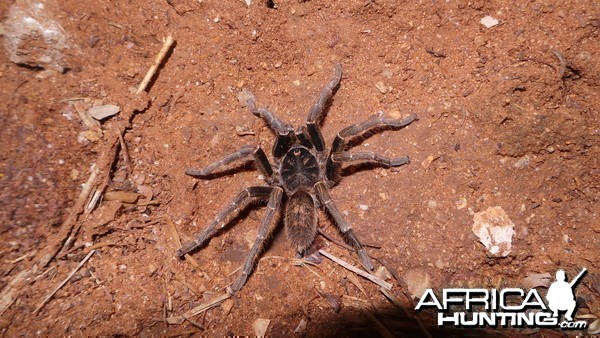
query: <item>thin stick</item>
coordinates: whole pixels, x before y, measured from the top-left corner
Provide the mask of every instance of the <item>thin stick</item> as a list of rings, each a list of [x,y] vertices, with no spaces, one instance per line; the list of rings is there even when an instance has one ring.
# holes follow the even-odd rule
[[[34,315],[41,310],[54,295],[57,291],[65,285],[72,277],[87,261],[94,254],[96,250],[91,250],[85,257],[67,277],[60,283],[57,286],[44,300],[34,311],[33,313]]]
[[[93,187],[96,183],[97,178],[100,173],[100,170],[97,164],[93,164],[90,170],[90,175],[78,197],[69,214],[65,220],[61,225],[60,228],[65,233],[61,238],[60,243],[71,234],[75,223],[79,214],[80,214],[86,203],[89,195]],[[60,244],[53,247],[50,245],[46,252],[41,254],[40,265],[45,268],[51,260],[58,254],[62,247]],[[96,163],[101,163],[107,152],[105,151],[101,156],[99,161]]]
[[[384,288],[391,291],[392,284],[389,283],[376,276],[359,269],[352,265],[336,257],[330,253],[320,248],[319,253],[326,257],[345,268],[363,277]]]
[[[207,302],[203,303],[179,316],[175,316],[167,318],[167,322],[170,324],[175,324],[179,325],[185,320],[196,315],[201,313],[219,304],[225,300],[231,297],[231,295],[227,293],[222,294],[222,295],[215,297]]]
[[[144,78],[137,89],[136,94],[138,94],[145,90],[147,86],[156,72],[156,71],[162,62],[164,58],[174,42],[173,36],[169,35],[164,42],[162,47],[157,56],[154,64],[150,68],[146,74]]]
[[[130,170],[132,170],[132,167],[130,158],[127,146],[124,140],[123,134],[117,130],[118,135],[120,144],[121,145],[121,149],[123,153],[123,157],[126,167]]]

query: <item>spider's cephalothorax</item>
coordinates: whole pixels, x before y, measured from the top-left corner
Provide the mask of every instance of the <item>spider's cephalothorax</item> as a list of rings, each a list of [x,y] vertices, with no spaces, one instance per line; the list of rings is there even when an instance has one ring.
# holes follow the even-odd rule
[[[265,120],[276,135],[272,153],[274,164],[270,163],[264,151],[259,146],[247,146],[202,169],[189,169],[185,171],[190,176],[206,177],[217,169],[240,159],[252,158],[257,168],[265,177],[267,185],[248,187],[238,194],[195,239],[178,250],[177,255],[182,256],[203,245],[253,201],[267,200],[267,210],[263,218],[255,241],[238,277],[229,289],[231,293],[238,291],[245,283],[253,268],[267,238],[277,223],[277,216],[286,195],[284,221],[287,234],[297,253],[303,256],[311,253],[310,249],[317,235],[317,207],[323,208],[331,217],[348,242],[355,248],[364,267],[370,271],[374,268],[371,260],[349,224],[334,203],[328,191],[340,180],[342,164],[353,162],[370,162],[387,168],[400,166],[410,162],[407,156],[390,159],[371,152],[347,152],[352,145],[351,141],[367,134],[389,129],[397,130],[406,126],[417,119],[415,115],[399,120],[385,118],[380,115],[376,115],[361,123],[349,126],[338,133],[328,153],[321,133],[319,123],[322,119],[324,107],[341,80],[342,74],[341,64],[336,64],[334,77],[326,86],[309,112],[306,124],[294,130],[291,126],[283,122],[272,112],[264,108],[257,108],[253,94],[248,93],[247,106],[254,115]]]

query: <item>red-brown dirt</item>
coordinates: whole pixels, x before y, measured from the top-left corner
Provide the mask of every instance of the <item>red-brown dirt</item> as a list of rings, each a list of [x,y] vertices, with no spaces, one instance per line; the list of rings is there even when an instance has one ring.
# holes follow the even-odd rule
[[[415,322],[407,284],[415,284],[408,276],[429,276],[428,286],[438,290],[445,287],[525,287],[523,279],[533,273],[551,273],[562,267],[570,278],[586,266],[588,273],[577,289],[579,314],[600,313],[598,276],[600,272],[599,171],[600,56],[598,46],[600,8],[591,1],[345,1],[256,1],[249,6],[243,1],[43,1],[45,14],[60,24],[71,44],[62,51],[64,72],[10,62],[7,50],[0,54],[0,236],[0,289],[15,291],[0,318],[3,336],[97,336],[102,335],[213,336],[254,334],[253,323],[258,318],[270,319],[268,336],[292,335],[302,320],[307,326],[299,335],[314,336],[374,334],[423,334]],[[237,94],[243,87],[252,90],[260,104],[295,126],[301,123],[339,61],[345,72],[323,123],[323,134],[329,144],[338,131],[379,111],[398,119],[414,112],[420,119],[401,131],[387,131],[371,137],[356,147],[391,157],[409,155],[412,163],[392,170],[377,168],[350,173],[331,191],[336,203],[368,248],[370,255],[392,272],[392,292],[411,317],[407,318],[372,284],[328,260],[316,266],[298,266],[284,231],[276,232],[246,285],[232,299],[178,325],[167,325],[165,318],[176,316],[221,293],[232,282],[254,239],[264,207],[251,207],[202,249],[192,253],[200,269],[174,255],[179,247],[167,219],[172,221],[183,242],[192,238],[245,186],[265,184],[250,166],[207,181],[185,175],[185,169],[204,166],[246,145],[260,144],[269,154],[274,138],[267,125],[240,105]],[[492,257],[472,231],[474,214],[499,205],[515,225],[511,253],[505,258]],[[149,205],[130,205],[104,199],[87,215],[75,204],[95,162],[100,167],[97,186],[106,186],[104,192],[121,191],[141,193]],[[76,111],[98,103],[119,105],[122,112],[101,122],[102,136],[94,138]],[[176,40],[145,94],[133,94],[169,34]],[[92,244],[97,251],[38,312],[33,312],[88,253]],[[359,267],[357,255],[323,238],[326,250]],[[456,331],[435,328],[435,313],[423,312],[417,315],[435,336]],[[486,333],[511,335],[523,333],[563,335],[564,331],[505,329]],[[337,241],[343,241],[332,222],[322,213],[318,224]],[[69,236],[67,218],[76,214],[74,241],[54,256]],[[114,132],[123,127],[127,154],[113,146]],[[26,2],[0,2],[0,11],[6,23],[12,7]],[[45,46],[37,39],[23,47],[33,54]],[[488,29],[479,22],[487,14],[500,21]],[[341,301],[341,309],[336,313],[329,302]],[[134,103],[142,104],[128,121]]]

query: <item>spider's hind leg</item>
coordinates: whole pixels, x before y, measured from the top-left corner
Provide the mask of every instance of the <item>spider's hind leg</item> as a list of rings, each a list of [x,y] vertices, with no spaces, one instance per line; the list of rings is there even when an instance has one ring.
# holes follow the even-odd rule
[[[276,222],[273,222],[274,217],[280,209],[283,191],[280,187],[275,187],[270,194],[266,212],[262,219],[256,239],[242,268],[242,271],[231,286],[228,292],[232,294],[240,290],[247,280],[254,267],[259,254],[262,250],[265,242],[270,233],[272,232]]]
[[[199,235],[192,241],[182,246],[177,252],[177,256],[181,257],[198,247],[203,245],[221,229],[239,214],[251,202],[256,199],[264,199],[272,194],[273,188],[264,186],[248,187],[238,194],[234,200],[227,205]]]
[[[360,257],[361,263],[365,269],[372,271],[374,268],[373,264],[365,249],[353,231],[350,225],[339,210],[335,205],[324,182],[317,182],[315,185],[315,189],[322,206],[327,210],[340,230],[355,249]]]

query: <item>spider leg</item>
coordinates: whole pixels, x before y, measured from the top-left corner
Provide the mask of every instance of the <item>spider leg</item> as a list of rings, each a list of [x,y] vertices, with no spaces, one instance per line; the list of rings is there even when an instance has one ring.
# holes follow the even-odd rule
[[[404,156],[396,158],[391,159],[377,154],[372,152],[360,152],[352,153],[344,151],[343,152],[332,154],[332,160],[336,162],[343,163],[347,162],[368,161],[376,162],[386,168],[402,166],[410,162],[408,156]]]
[[[265,108],[257,107],[256,102],[255,95],[248,91],[248,96],[246,104],[248,108],[252,114],[265,120],[274,132],[279,135],[287,135],[291,128],[291,126],[285,123],[280,119],[271,111]]]
[[[315,149],[320,152],[325,150],[325,146],[324,141],[318,124],[322,117],[323,111],[328,100],[332,97],[334,89],[339,85],[342,75],[342,65],[339,63],[335,65],[335,71],[334,76],[330,81],[323,89],[321,93],[309,112],[307,119],[307,130],[315,146]]]
[[[273,148],[273,156],[276,158],[281,158],[290,148],[294,141],[293,127],[290,125],[285,123],[272,112],[265,108],[260,108],[256,106],[255,95],[248,91],[247,106],[252,114],[265,120],[269,126],[277,135]]]
[[[333,91],[339,84],[341,80],[342,76],[342,66],[340,63],[336,63],[334,71],[334,76],[326,86],[324,87],[317,100],[313,105],[308,115],[307,119],[307,123],[314,124],[318,122],[322,116],[321,115],[327,102],[333,95]]]
[[[250,155],[254,156],[254,161],[260,172],[267,177],[269,177],[273,174],[273,170],[263,150],[258,146],[244,146],[239,150],[201,169],[186,169],[186,174],[193,176],[205,176],[211,173],[218,168],[225,166],[237,160],[242,159]]]
[[[283,194],[283,190],[278,187],[273,188],[268,201],[266,213],[263,217],[256,239],[245,261],[240,274],[236,279],[230,288],[229,293],[232,294],[240,290],[247,280],[255,265],[257,258],[263,247],[265,240],[272,231],[276,223],[273,219],[280,207]]]
[[[335,205],[331,197],[325,184],[321,181],[315,184],[315,188],[319,199],[322,204],[331,216],[338,227],[351,243],[357,252],[364,268],[370,271],[374,269],[373,263],[359,240],[354,233],[350,225],[343,216],[339,210]]]
[[[348,142],[355,137],[387,129],[398,130],[408,125],[417,119],[416,115],[412,114],[404,119],[391,119],[376,115],[359,124],[355,124],[345,128],[339,132],[333,142],[327,164],[327,176],[330,181],[337,181],[339,177],[339,171],[343,162],[352,160],[345,151],[348,147]],[[408,157],[400,157],[390,160],[390,167],[399,166],[408,163]],[[351,155],[363,159],[365,157],[372,156],[374,161],[381,163],[385,165],[386,161],[377,160],[385,158],[376,154],[368,155]]]
[[[273,194],[273,188],[265,186],[256,186],[254,187],[248,187],[238,194],[233,201],[228,204],[198,236],[192,241],[182,246],[177,252],[177,256],[183,256],[196,248],[203,245],[208,240],[214,236],[219,229],[221,229],[240,213],[252,200],[260,198],[263,199]]]

